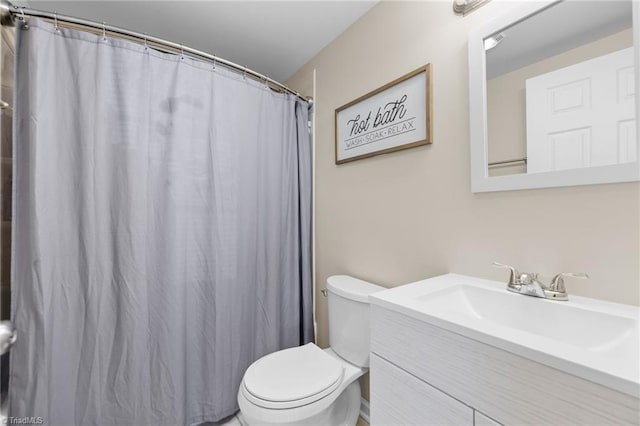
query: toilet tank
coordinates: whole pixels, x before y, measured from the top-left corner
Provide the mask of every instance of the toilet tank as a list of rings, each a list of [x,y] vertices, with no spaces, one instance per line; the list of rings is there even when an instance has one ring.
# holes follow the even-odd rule
[[[342,358],[359,367],[369,367],[370,340],[370,314],[368,296],[373,293],[385,290],[385,288],[359,279],[344,275],[338,275],[327,278],[328,302],[329,337],[331,349]]]

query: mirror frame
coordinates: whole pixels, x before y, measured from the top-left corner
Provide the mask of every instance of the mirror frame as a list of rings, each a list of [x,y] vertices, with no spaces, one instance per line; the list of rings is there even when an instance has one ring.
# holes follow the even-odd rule
[[[486,84],[486,58],[484,46],[484,39],[535,14],[560,2],[561,0],[548,0],[541,2],[533,2],[516,6],[502,16],[492,20],[470,32],[468,42],[469,78],[471,191],[475,193],[525,189],[640,181],[640,145],[637,152],[638,160],[634,163],[527,174],[525,173],[489,177],[488,172],[488,154]],[[640,95],[637,91],[640,87],[640,2],[632,0],[633,26],[636,100],[636,136],[640,139]]]

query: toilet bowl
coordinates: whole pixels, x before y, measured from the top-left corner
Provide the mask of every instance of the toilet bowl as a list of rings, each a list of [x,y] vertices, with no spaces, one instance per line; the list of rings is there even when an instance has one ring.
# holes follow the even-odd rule
[[[312,343],[303,346],[279,351],[264,357],[254,363],[246,372],[238,394],[238,399],[243,421],[247,424],[293,424],[352,425],[356,422],[360,407],[360,388],[357,379],[365,373],[367,369],[353,365],[337,356],[331,349],[322,350]],[[349,392],[344,391],[350,387]]]
[[[254,362],[245,372],[238,394],[241,423],[252,426],[269,424],[288,425],[356,425],[360,407],[360,387],[357,379],[368,371],[369,361],[369,315],[368,296],[385,288],[348,276],[332,276],[327,281],[329,317],[330,348],[322,349],[312,343],[271,353]]]

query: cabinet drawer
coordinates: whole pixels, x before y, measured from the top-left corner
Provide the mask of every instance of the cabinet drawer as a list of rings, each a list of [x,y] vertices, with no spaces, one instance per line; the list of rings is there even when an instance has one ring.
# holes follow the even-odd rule
[[[370,366],[371,382],[370,408],[371,412],[371,425],[454,425],[458,426],[473,425],[473,409],[463,404],[458,401],[372,353]]]
[[[501,424],[488,417],[477,411],[474,411],[474,426],[502,426]]]

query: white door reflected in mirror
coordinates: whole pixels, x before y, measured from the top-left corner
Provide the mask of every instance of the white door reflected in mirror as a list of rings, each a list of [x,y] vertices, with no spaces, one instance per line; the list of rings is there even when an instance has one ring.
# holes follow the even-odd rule
[[[640,5],[630,0],[564,1],[526,2],[471,33],[469,39],[472,191],[477,192],[632,181],[640,180],[640,169],[638,159],[638,100],[635,93],[638,82],[638,48],[633,39],[640,40],[638,27]]]
[[[531,78],[526,80],[526,141],[527,173],[534,173],[637,162],[635,110],[635,95],[633,75],[633,48],[627,48],[567,67]]]

